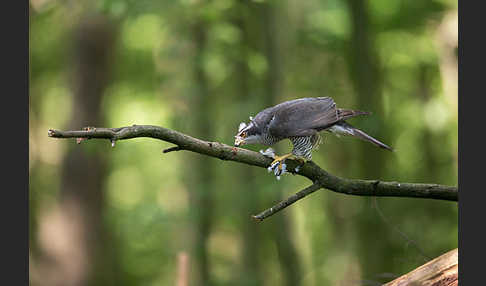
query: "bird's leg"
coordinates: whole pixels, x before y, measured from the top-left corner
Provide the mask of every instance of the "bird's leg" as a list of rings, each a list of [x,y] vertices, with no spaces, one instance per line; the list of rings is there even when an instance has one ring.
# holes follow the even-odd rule
[[[272,149],[270,153],[268,149],[265,152],[259,151],[263,154],[268,157],[270,157],[274,159],[274,160],[267,169],[270,173],[272,170],[274,174],[279,181],[281,175],[285,173],[286,173],[286,164],[283,162],[292,155],[293,154],[286,154],[282,156],[277,156],[273,151]]]
[[[295,172],[298,172],[301,167],[310,159],[291,153],[280,156],[276,155],[273,149],[269,147],[266,151],[260,150],[260,153],[267,157],[274,159],[268,168],[269,172],[273,171],[278,180],[282,174],[286,173],[286,167],[285,160],[287,159],[291,159],[295,160],[299,162],[299,165],[295,168]]]
[[[282,173],[282,169],[284,165],[285,160],[288,159],[295,160],[299,162],[299,165],[295,168],[295,172],[298,172],[301,167],[308,161],[308,159],[304,157],[298,156],[292,153],[291,153],[280,156],[275,155],[274,157],[274,161],[270,164],[270,169],[278,168],[278,173]]]
[[[282,165],[284,161],[288,158],[295,155],[291,154],[293,153],[288,153],[290,154],[287,154],[280,156],[275,155],[274,161],[272,162],[270,166],[274,166],[278,164],[279,171],[280,170],[282,169]]]

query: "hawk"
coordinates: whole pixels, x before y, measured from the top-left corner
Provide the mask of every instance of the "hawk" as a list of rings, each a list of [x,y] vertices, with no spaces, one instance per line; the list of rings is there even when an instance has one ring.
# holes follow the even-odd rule
[[[320,143],[319,131],[327,131],[338,135],[347,135],[356,137],[369,142],[381,148],[392,150],[392,148],[349,124],[345,120],[357,116],[371,114],[368,112],[338,108],[332,97],[318,97],[314,98],[303,98],[287,101],[260,111],[254,118],[250,117],[250,123],[241,122],[234,143],[236,147],[246,144],[259,144],[270,146],[284,139],[288,139],[293,143],[293,148],[292,152],[281,156],[273,156],[274,160],[271,165],[271,169],[275,168],[275,174],[278,178],[282,171],[284,161],[288,158],[296,159],[304,163],[312,158],[312,150],[316,148]]]

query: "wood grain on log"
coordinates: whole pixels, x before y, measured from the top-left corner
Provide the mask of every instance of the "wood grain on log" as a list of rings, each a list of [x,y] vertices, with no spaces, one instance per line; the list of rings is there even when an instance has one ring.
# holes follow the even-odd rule
[[[410,272],[384,285],[385,286],[458,286],[458,249],[456,248],[434,259]]]

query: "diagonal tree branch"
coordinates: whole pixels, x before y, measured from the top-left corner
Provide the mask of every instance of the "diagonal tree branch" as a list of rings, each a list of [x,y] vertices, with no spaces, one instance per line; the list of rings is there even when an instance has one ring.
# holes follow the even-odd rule
[[[295,169],[299,163],[288,159],[287,164],[288,172],[306,177],[313,182],[311,186],[283,201],[274,207],[254,217],[261,220],[271,215],[320,188],[324,188],[336,192],[350,195],[365,196],[403,197],[422,198],[454,201],[458,201],[458,187],[433,184],[390,182],[375,180],[367,180],[340,178],[327,172],[311,161],[303,165],[297,173]],[[115,141],[143,137],[148,137],[158,139],[178,145],[163,151],[164,153],[173,151],[186,150],[221,159],[267,168],[273,160],[251,150],[234,147],[217,142],[204,141],[176,131],[158,126],[146,125],[134,125],[120,128],[100,128],[90,127],[77,131],[68,131],[48,130],[48,136],[55,138],[76,138],[78,143],[86,139],[109,139],[114,147]]]
[[[308,187],[303,190],[300,191],[274,206],[264,211],[257,215],[255,215],[252,217],[258,220],[261,221],[287,207],[295,202],[316,191],[322,188],[321,187],[318,183],[315,183]]]

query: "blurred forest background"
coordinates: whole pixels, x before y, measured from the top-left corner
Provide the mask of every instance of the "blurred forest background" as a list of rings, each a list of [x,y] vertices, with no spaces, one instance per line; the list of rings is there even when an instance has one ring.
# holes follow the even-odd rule
[[[287,175],[278,181],[264,169],[185,152],[161,153],[172,144],[147,138],[119,141],[113,149],[107,140],[87,140],[78,145],[73,141],[47,138],[47,129],[71,130],[86,127],[120,127],[135,124],[161,125],[202,139],[232,144],[238,125],[264,108],[292,98],[332,96],[340,107],[371,111],[373,115],[349,122],[397,149],[393,154],[356,139],[326,136],[319,150],[313,153],[313,160],[327,171],[341,177],[457,185],[458,126],[457,99],[457,0],[336,0],[318,1],[172,0],[100,0],[94,1],[30,0],[29,210],[29,265],[31,285],[381,285],[458,246],[457,203],[422,199],[354,197],[321,190],[259,224],[250,217],[310,184],[306,178]],[[276,147],[281,152],[292,148],[286,140]],[[244,146],[257,152],[264,146]]]

